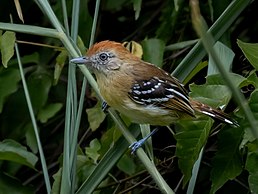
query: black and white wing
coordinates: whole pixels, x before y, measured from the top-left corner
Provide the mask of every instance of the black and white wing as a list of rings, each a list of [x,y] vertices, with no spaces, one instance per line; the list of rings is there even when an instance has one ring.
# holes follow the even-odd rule
[[[190,104],[189,99],[185,90],[181,84],[175,79],[176,80],[170,79],[170,80],[157,77],[152,77],[152,78],[145,80],[139,80],[137,81],[133,84],[129,93],[129,97],[134,101],[139,104],[144,106],[149,105],[157,106],[161,108],[165,108],[167,109],[180,111],[188,114],[192,116],[194,116],[194,111]]]

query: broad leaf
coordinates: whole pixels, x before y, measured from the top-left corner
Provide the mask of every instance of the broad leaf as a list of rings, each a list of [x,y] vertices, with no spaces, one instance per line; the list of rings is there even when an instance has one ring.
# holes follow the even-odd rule
[[[258,152],[256,151],[257,152],[252,152],[248,154],[246,164],[246,171],[247,169],[249,173],[249,177],[248,180],[251,191],[251,193],[258,193],[258,166],[257,168],[258,160]]]
[[[239,127],[237,128],[233,128],[227,125],[226,127],[221,130],[218,136],[218,150],[212,162],[211,180],[212,182],[211,193],[214,193],[225,184],[228,180],[232,180],[241,173],[242,169],[242,163],[240,154],[239,149],[239,145],[242,139],[243,133],[243,129]]]
[[[15,162],[21,164],[25,165],[33,169],[38,159],[37,156],[32,153],[28,151],[27,151],[26,147],[25,147],[13,140],[7,139],[1,142],[0,143],[0,160],[6,160]]]
[[[25,136],[27,145],[32,151],[32,152],[36,154],[38,151],[38,146],[36,138],[34,129],[32,123],[33,122],[28,122],[26,126],[24,127],[26,130]]]
[[[239,47],[240,47],[243,52],[245,56],[248,60],[253,66],[257,71],[258,69],[258,43],[246,43],[239,40],[237,40],[237,43]]]
[[[223,107],[228,104],[228,103],[231,98],[231,93],[227,86],[225,84],[223,80],[220,75],[216,74],[217,75],[211,75],[207,77],[207,82],[203,85],[198,85],[194,84],[190,85],[190,89],[191,91],[190,96],[195,99],[203,103],[209,104],[209,105],[213,107],[217,107],[221,106]],[[231,73],[230,75],[231,79],[238,88],[242,83],[246,81],[246,78],[243,77],[239,75]]]
[[[245,127],[244,128],[244,132],[245,132],[243,139],[241,143],[241,147],[243,147],[249,142],[251,142],[255,140],[255,138],[251,132],[250,128],[249,127],[249,122],[245,119],[241,121],[241,126]],[[258,90],[254,90],[256,91],[253,91],[250,97],[249,102],[249,106],[257,122],[258,118]],[[238,117],[245,118],[244,114],[242,110],[239,110],[236,114]]]
[[[179,123],[180,127],[180,131],[176,133],[175,137],[177,141],[176,150],[176,155],[179,159],[179,167],[183,173],[184,174],[183,185],[184,187],[190,178],[192,173],[192,169],[194,164],[198,157],[201,149],[205,144],[209,135],[210,129],[211,129],[212,121],[211,119],[207,120],[208,119],[199,119],[195,121],[190,120],[188,121],[180,121]]]
[[[21,78],[20,79],[20,74],[18,69],[10,68],[6,69],[0,69],[0,114],[2,111],[5,100],[9,95],[13,93],[18,89],[18,85],[17,85]]]
[[[108,125],[108,129],[105,131],[101,137],[100,142],[101,140],[101,145],[102,145],[100,150],[99,151],[101,159],[109,149],[114,146],[114,143],[122,136],[121,131],[117,129],[117,127],[111,119],[112,118],[108,117],[107,122],[108,122],[107,127]]]
[[[104,7],[102,7],[106,10],[113,10],[111,11],[116,10],[121,10],[125,2],[128,2],[125,0],[119,0],[121,1],[113,0],[107,0],[106,2],[105,0]]]
[[[225,45],[222,43],[218,41],[214,46],[214,49],[217,53],[220,59],[223,64],[225,69],[229,72],[231,68],[231,65],[233,61],[234,56],[235,56],[234,52]],[[209,55],[208,73],[208,75],[217,74],[219,74],[220,73],[217,68],[217,66],[213,60],[213,58]]]
[[[34,53],[27,55],[25,55],[21,57],[20,58],[23,65],[32,63],[39,64],[40,59],[39,59],[40,57],[38,52],[34,52]],[[15,58],[13,59],[11,59],[8,63],[9,66],[17,66],[17,59]],[[25,75],[27,71],[27,70],[25,67],[24,70],[23,68]]]
[[[37,71],[33,73],[28,77],[28,81],[27,82],[29,90],[33,108],[36,113],[46,104],[48,98],[48,94],[51,86],[52,84],[52,80],[50,76],[46,73],[45,74],[44,69],[42,73],[42,71]]]
[[[23,139],[26,131],[24,127],[26,126],[28,122],[31,122],[31,120],[26,101],[23,88],[19,87],[19,89],[11,95],[6,98],[6,103],[5,101],[3,112],[4,110],[4,117],[0,117],[0,120],[1,134],[8,138],[13,139],[18,141]]]
[[[0,46],[2,61],[3,66],[6,67],[7,67],[8,62],[14,54],[14,49],[15,39],[15,34],[14,32],[6,31],[1,37]]]
[[[97,165],[91,160],[89,160],[89,158],[87,156],[83,155],[77,155],[77,169],[78,185],[80,185],[90,176],[92,172],[94,172],[95,169]]]
[[[133,175],[134,174],[136,170],[136,166],[133,159],[126,154],[122,156],[117,164],[117,167],[122,171],[129,175]]]
[[[251,193],[258,193],[258,183],[257,185],[258,181],[258,172],[251,174],[248,179],[250,189]]]
[[[62,168],[60,168],[53,176],[54,181],[52,185],[52,187],[51,194],[60,194],[61,181],[62,173]]]
[[[33,194],[35,193],[34,189],[30,186],[26,185],[26,186],[20,181],[15,178],[13,178],[10,176],[8,176],[2,172],[0,174],[0,193],[3,194]]]
[[[63,51],[57,56],[56,61],[54,75],[54,85],[56,85],[58,81],[61,74],[63,68],[65,64],[66,60],[68,56],[68,54],[66,50]]]
[[[143,50],[143,58],[144,60],[156,65],[156,66],[161,67],[162,67],[163,61],[163,56],[165,48],[165,43],[160,39],[147,39],[142,42]]]
[[[104,120],[106,116],[106,115],[103,111],[101,107],[101,103],[99,102],[92,108],[90,108],[86,110],[88,116],[88,120],[91,128],[93,132],[94,131],[100,126],[100,125]]]
[[[51,118],[61,109],[63,105],[60,103],[50,103],[52,104],[47,104],[46,106],[41,109],[40,110],[37,116],[41,123],[45,123]]]
[[[101,149],[101,145],[99,141],[97,140],[99,139],[94,139],[90,142],[90,146],[88,147],[86,147],[86,155],[93,160],[95,164],[97,164],[97,160],[99,159],[100,154],[97,152]]]

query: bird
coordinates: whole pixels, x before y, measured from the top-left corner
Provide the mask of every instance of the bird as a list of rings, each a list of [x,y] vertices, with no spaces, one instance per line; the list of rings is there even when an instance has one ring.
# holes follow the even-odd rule
[[[172,76],[167,72],[151,63],[145,61],[134,55],[120,43],[114,41],[106,40],[94,44],[94,45],[89,48],[85,56],[75,58],[69,61],[76,64],[85,65],[95,74],[100,93],[105,101],[103,106],[107,105],[113,108],[122,114],[130,118],[133,122],[141,124],[148,124],[156,126],[167,126],[183,118],[196,117],[196,114],[201,113],[220,121],[234,126],[238,126],[238,123],[225,113],[218,109],[213,108],[207,105],[190,98],[187,91],[179,80]],[[144,140],[131,146],[135,152],[144,142]],[[150,137],[154,132],[149,135]]]

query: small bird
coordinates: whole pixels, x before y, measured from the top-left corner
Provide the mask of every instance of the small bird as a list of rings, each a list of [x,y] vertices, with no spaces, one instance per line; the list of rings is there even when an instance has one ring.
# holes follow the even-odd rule
[[[173,77],[165,71],[150,63],[144,61],[129,52],[122,44],[112,41],[105,40],[95,44],[87,51],[86,56],[72,59],[71,62],[78,64],[84,64],[91,69],[96,76],[97,81],[101,94],[108,106],[112,107],[129,118],[135,123],[156,125],[161,126],[166,126],[179,120],[186,117],[195,117],[197,111],[228,124],[238,126],[237,122],[232,119],[225,113],[202,103],[194,100],[189,97],[187,92],[182,84],[174,77]]]

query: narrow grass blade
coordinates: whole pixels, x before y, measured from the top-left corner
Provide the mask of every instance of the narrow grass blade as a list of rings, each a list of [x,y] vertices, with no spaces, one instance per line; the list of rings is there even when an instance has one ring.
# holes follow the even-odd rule
[[[18,47],[17,43],[16,42],[15,47],[16,53],[21,76],[23,86],[27,103],[28,107],[32,122],[33,128],[34,130],[37,143],[40,157],[43,173],[46,186],[47,193],[50,194],[51,190],[51,188],[49,176],[45,158],[39,135],[38,130],[37,124],[33,109],[29,93],[26,82],[23,70]]]
[[[190,179],[187,190],[187,194],[192,194],[194,193],[194,189],[195,187],[198,174],[200,166],[201,161],[203,154],[204,147],[203,147],[200,152],[199,155],[199,156],[193,167],[191,179]]]

